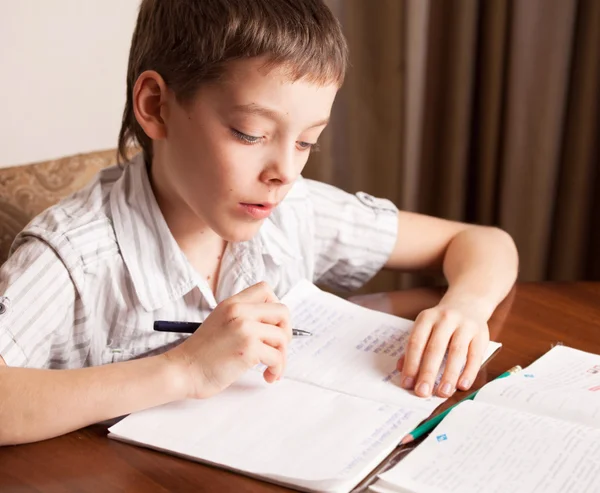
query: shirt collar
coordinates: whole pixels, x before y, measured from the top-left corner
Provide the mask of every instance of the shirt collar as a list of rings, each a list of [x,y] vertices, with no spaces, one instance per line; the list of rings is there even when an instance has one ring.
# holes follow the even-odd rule
[[[286,215],[286,211],[291,207],[289,202],[296,200],[304,200],[303,188],[302,184],[303,178],[300,176],[283,201],[273,213],[263,224],[258,234],[255,238],[260,245],[260,250],[262,254],[270,257],[275,265],[281,266],[287,263],[302,260],[302,254],[294,244],[301,244],[302,241],[291,242],[290,239],[296,236],[299,232],[297,228],[291,231],[285,225],[291,221],[285,221]],[[291,224],[296,224],[292,220]]]
[[[289,240],[281,229],[275,223],[271,218],[268,218],[261,227],[257,236],[257,242],[259,243],[261,253],[270,257],[275,265],[281,266],[289,262],[300,260],[302,257],[298,250],[292,246]]]
[[[192,289],[196,283],[193,270],[171,233],[156,201],[150,182],[142,153],[137,155],[126,165],[122,176],[114,185],[110,193],[110,205],[115,233],[123,259],[130,274],[135,291],[143,308],[148,311],[153,311],[162,307],[168,302],[181,297]]]

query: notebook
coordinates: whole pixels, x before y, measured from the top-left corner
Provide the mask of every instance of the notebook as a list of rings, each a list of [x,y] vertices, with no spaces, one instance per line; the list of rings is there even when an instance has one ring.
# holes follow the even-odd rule
[[[274,384],[266,384],[262,377],[262,368],[251,369],[237,382],[221,393],[208,399],[179,401],[132,414],[109,429],[110,437],[224,468],[304,491],[348,492],[389,454],[404,436],[429,415],[444,400],[438,397],[420,398],[400,387],[396,362],[402,352],[413,322],[359,306],[319,289],[308,281],[302,281],[281,300],[290,308],[294,326],[312,332],[313,336],[294,339],[288,348],[288,361],[284,379]],[[500,345],[491,342],[486,357],[490,356]]]
[[[489,383],[479,392],[474,401],[466,401],[452,410],[424,441],[397,465],[380,475],[378,481],[369,489],[374,493],[396,493],[505,492],[518,493],[522,492],[559,493],[600,491],[600,356],[564,346],[557,346],[519,373]]]

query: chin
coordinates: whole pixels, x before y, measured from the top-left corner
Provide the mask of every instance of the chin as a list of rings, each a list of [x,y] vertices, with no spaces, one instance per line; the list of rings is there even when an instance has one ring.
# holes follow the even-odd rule
[[[259,230],[262,224],[262,220],[259,224],[255,223],[250,224],[246,223],[236,224],[229,228],[224,228],[219,235],[226,241],[235,243],[248,241],[255,237]]]

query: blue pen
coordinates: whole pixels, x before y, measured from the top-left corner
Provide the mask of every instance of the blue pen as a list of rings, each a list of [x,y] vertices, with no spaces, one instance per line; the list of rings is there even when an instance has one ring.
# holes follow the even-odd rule
[[[191,334],[202,325],[201,322],[189,322],[167,321],[154,321],[154,331],[184,333]],[[292,329],[292,336],[298,337],[311,336],[313,333],[299,329]]]

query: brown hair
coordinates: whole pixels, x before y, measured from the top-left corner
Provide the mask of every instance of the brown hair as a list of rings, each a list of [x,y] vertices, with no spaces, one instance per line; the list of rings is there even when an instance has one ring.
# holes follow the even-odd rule
[[[142,0],[130,50],[127,77],[127,96],[118,143],[119,156],[127,161],[127,144],[138,144],[143,149],[146,162],[150,163],[152,156],[152,142],[138,123],[133,112],[133,88],[139,75],[147,70],[154,70],[161,75],[180,102],[190,101],[201,84],[214,80],[223,74],[227,62],[246,57],[266,56],[268,68],[279,65],[285,66],[292,80],[304,79],[320,84],[333,83],[342,84],[347,64],[347,47],[339,23],[322,0]]]

